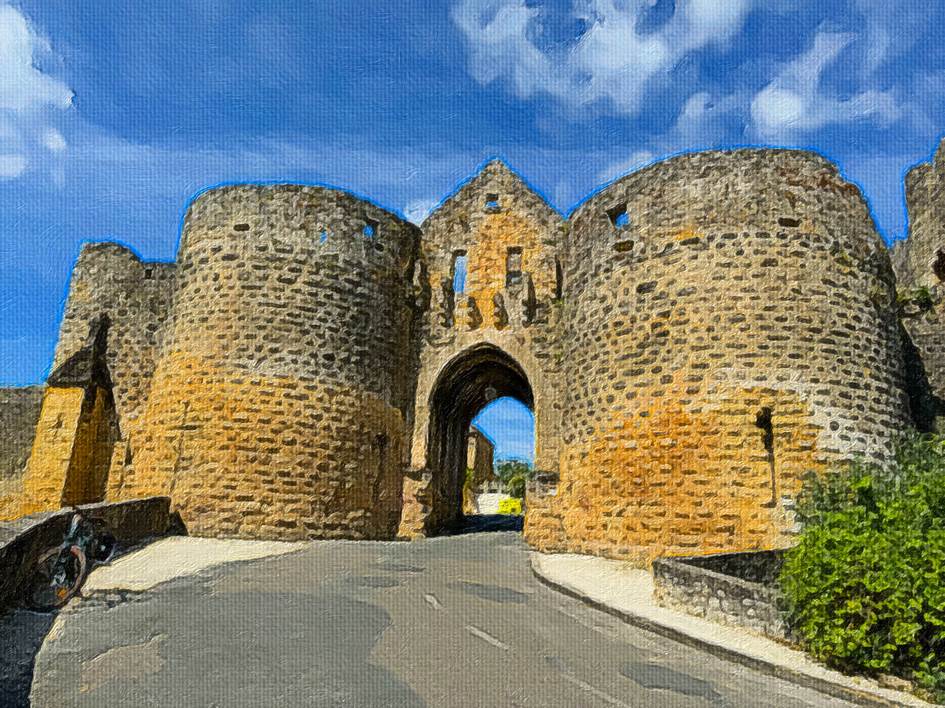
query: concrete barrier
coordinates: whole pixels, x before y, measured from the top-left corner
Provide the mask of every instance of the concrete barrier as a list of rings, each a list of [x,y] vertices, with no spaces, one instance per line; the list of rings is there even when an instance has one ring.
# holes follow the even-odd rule
[[[19,603],[20,590],[38,556],[46,549],[61,542],[73,519],[74,511],[69,508],[32,515],[10,522],[0,523],[0,612]],[[166,535],[171,527],[169,510],[170,502],[169,497],[152,497],[111,503],[105,502],[78,506],[85,518],[102,521],[117,539],[119,549],[128,548],[146,539]]]

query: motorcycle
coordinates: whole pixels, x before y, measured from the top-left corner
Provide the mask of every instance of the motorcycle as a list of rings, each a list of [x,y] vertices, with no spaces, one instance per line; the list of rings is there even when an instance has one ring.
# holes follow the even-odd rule
[[[61,608],[79,592],[94,564],[107,563],[116,550],[116,539],[102,522],[84,517],[80,511],[73,507],[74,514],[67,532],[62,542],[42,552],[37,559],[25,586],[24,598],[26,606],[37,611],[48,612]]]

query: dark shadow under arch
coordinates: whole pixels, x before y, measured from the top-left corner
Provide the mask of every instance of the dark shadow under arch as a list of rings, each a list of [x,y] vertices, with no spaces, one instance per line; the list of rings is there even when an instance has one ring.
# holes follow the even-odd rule
[[[462,521],[462,488],[465,475],[467,439],[470,424],[477,414],[490,402],[502,397],[515,398],[534,411],[534,396],[525,371],[512,357],[494,345],[482,344],[470,348],[453,358],[441,371],[432,390],[429,404],[430,416],[427,451],[427,467],[433,475],[433,503],[431,528],[443,530]]]

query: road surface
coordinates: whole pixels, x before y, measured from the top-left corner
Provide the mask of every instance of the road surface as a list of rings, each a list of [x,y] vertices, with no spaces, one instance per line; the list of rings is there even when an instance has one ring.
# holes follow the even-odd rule
[[[174,543],[165,546],[163,565],[187,567],[171,580],[128,590],[112,578],[112,590],[93,590],[87,598],[75,601],[54,621],[30,630],[41,638],[32,684],[32,705],[37,707],[254,706],[547,706],[564,707],[779,706],[839,706],[848,704],[720,659],[628,625],[541,585],[530,573],[526,547],[517,533],[501,531],[451,536],[409,543],[322,542],[294,545],[278,555],[214,565],[209,551],[190,561]],[[12,621],[29,622],[30,613],[20,613]]]

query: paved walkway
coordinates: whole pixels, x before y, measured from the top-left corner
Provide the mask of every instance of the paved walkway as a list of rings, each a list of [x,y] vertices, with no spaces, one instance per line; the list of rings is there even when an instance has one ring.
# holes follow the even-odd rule
[[[876,682],[860,677],[850,677],[828,669],[812,660],[804,653],[772,640],[735,627],[722,626],[714,622],[658,606],[653,598],[653,581],[650,572],[630,567],[627,563],[589,556],[569,554],[546,554],[530,552],[530,559],[534,572],[548,583],[601,608],[607,609],[637,625],[690,644],[715,655],[727,657],[772,674],[790,677],[801,684],[845,695],[849,691],[860,693],[865,701],[875,701],[880,705],[926,706],[930,705],[909,694],[882,688]]]
[[[455,536],[408,543],[320,542],[300,544],[258,544],[185,538],[162,541],[93,573],[85,598],[73,602],[48,626],[48,616],[19,613],[7,619],[43,642],[36,656],[31,695],[36,708],[60,707],[230,706],[479,706],[642,707],[703,706],[845,706],[850,704],[637,628],[545,586],[532,574],[527,549],[517,533],[497,532]]]

